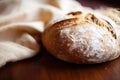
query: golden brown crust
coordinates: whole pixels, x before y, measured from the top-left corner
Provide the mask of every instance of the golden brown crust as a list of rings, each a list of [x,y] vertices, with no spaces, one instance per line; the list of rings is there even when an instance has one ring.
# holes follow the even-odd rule
[[[69,19],[63,20],[56,23],[46,29],[42,35],[42,41],[47,50],[53,55],[58,58],[65,61],[79,64],[83,64],[99,63],[107,61],[112,60],[119,56],[118,50],[115,49],[118,47],[118,43],[116,41],[115,36],[113,36],[113,32],[114,30],[110,24],[104,20],[102,19],[97,19],[94,15],[88,14],[84,16],[76,17],[76,16]]]
[[[111,24],[107,21],[103,20],[100,20],[92,14],[90,13],[86,15],[85,19],[89,22],[91,22],[99,26],[100,27],[106,27],[107,28],[110,33],[111,31],[111,33],[115,39],[117,38],[116,33],[114,29]]]

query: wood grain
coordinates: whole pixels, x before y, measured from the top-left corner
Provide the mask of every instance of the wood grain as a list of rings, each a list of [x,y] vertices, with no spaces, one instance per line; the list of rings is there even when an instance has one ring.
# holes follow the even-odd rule
[[[62,61],[57,59],[52,56],[44,49],[42,49],[42,51],[36,56],[30,59],[25,60],[13,63],[9,63],[5,66],[0,69],[0,80],[120,80],[120,58],[116,59],[116,60],[100,64],[86,65],[80,65],[68,63]]]
[[[80,65],[68,63],[62,61],[57,59],[52,56],[42,47],[41,53],[40,51],[39,54],[32,58],[17,62],[13,63],[9,63],[0,69],[0,80],[120,80],[120,58],[117,59],[112,61],[100,64],[86,65]],[[84,0],[87,1],[85,2],[83,2],[80,0],[79,1],[83,3],[81,4],[87,5],[87,3],[86,2],[90,1],[90,0]],[[95,3],[91,0],[92,1],[93,2],[89,2],[89,4],[93,4]],[[105,3],[105,1],[100,2],[103,3]]]

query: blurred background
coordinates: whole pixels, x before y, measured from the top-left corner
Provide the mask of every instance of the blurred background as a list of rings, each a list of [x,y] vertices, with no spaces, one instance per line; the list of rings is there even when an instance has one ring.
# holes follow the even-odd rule
[[[98,7],[102,5],[103,7],[103,5],[106,6],[106,5],[112,7],[120,8],[120,0],[78,0],[80,3],[86,6],[94,7]]]

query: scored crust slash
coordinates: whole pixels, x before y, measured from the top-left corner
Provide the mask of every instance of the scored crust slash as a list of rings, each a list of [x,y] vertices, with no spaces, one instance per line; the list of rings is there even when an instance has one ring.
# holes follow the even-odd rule
[[[82,64],[89,64],[100,63],[116,59],[120,54],[120,12],[118,9],[107,7],[95,8],[93,9],[89,7],[85,7],[75,0],[0,0],[0,67],[4,65],[8,62],[13,62],[29,58],[36,55],[36,54],[40,53],[40,43],[42,42],[44,47],[54,56],[62,60],[73,63]]]
[[[62,60],[69,62],[80,64],[89,64],[105,62],[111,60],[116,59],[120,54],[120,48],[119,44],[120,44],[118,40],[120,35],[116,30],[117,28],[115,27],[120,27],[110,18],[109,18],[112,22],[116,24],[116,26],[113,26],[113,24],[109,22],[108,17],[106,18],[100,17],[105,15],[101,14],[99,14],[100,16],[97,16],[98,14],[85,12],[81,12],[76,11],[78,12],[72,12],[67,14],[69,18],[70,19],[65,19],[55,23],[55,24],[49,26],[43,33],[42,37],[42,41],[44,45],[51,54],[56,57]]]

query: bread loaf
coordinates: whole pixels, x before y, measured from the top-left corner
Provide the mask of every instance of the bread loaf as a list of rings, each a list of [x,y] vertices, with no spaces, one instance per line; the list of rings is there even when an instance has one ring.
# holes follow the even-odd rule
[[[112,60],[116,58],[120,55],[120,48],[119,44],[117,40],[118,38],[116,33],[116,29],[107,21],[102,18],[95,16],[94,14],[88,13],[87,14],[83,12],[71,12],[73,13],[69,13],[68,15],[70,18],[55,23],[49,27],[45,30],[42,36],[42,41],[47,50],[53,55],[58,58],[65,61],[80,64],[85,64],[100,63]]]

